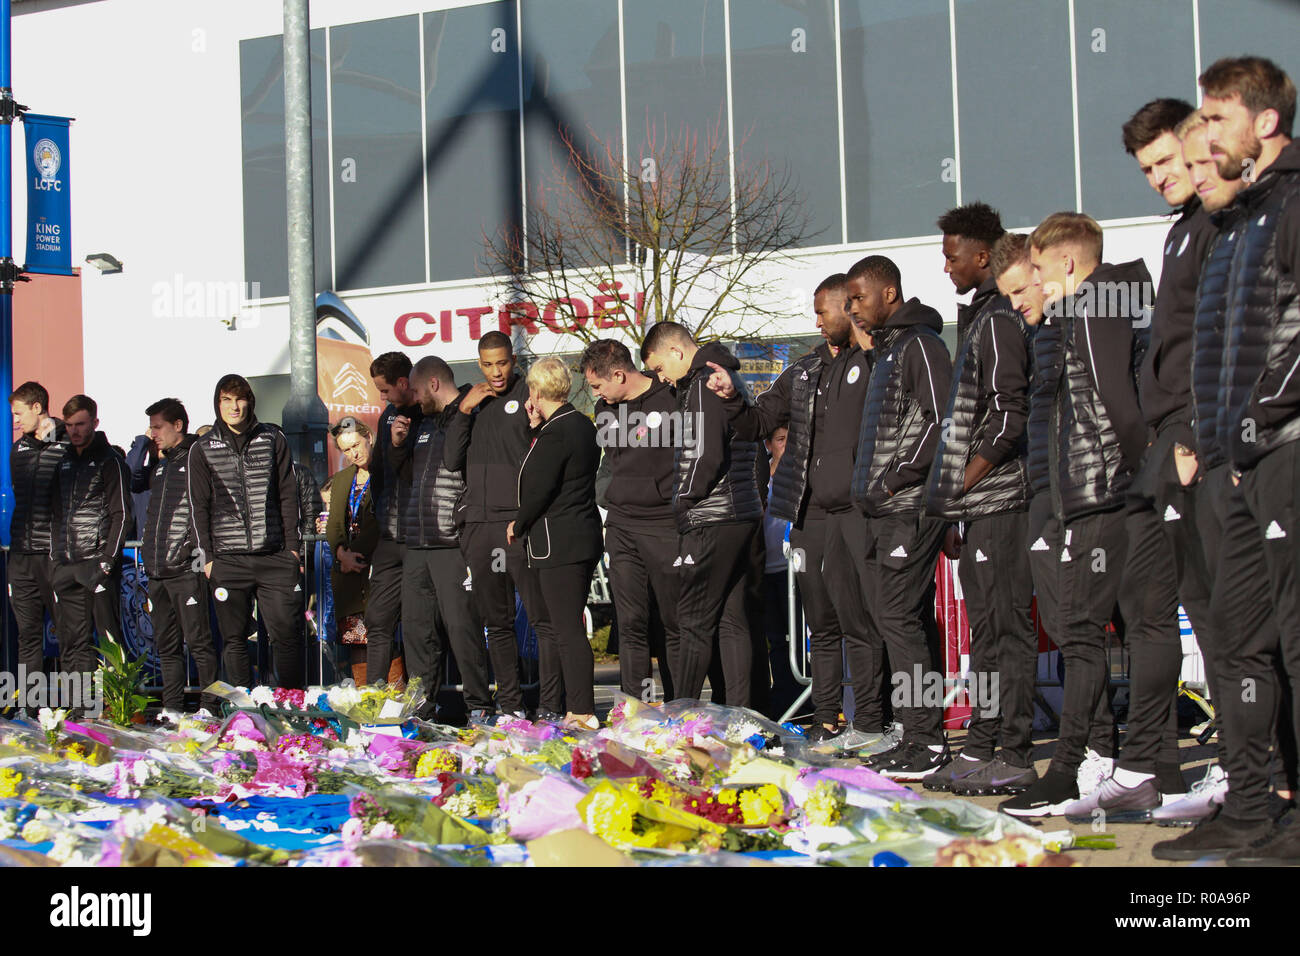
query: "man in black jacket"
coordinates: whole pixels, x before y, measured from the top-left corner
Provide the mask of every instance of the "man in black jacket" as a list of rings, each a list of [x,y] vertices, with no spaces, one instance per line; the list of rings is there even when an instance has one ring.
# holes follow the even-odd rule
[[[369,592],[365,612],[367,648],[367,674],[372,684],[387,680],[393,654],[393,645],[402,609],[404,538],[401,516],[402,505],[409,493],[409,483],[399,475],[396,449],[404,444],[411,431],[418,427],[423,413],[410,380],[412,361],[402,352],[387,352],[374,359],[369,369],[373,382],[388,403],[380,417],[370,465],[372,499],[380,530],[380,541],[370,559]],[[437,692],[435,688],[430,691],[433,699]]]
[[[191,517],[204,571],[212,588],[227,678],[232,685],[251,686],[252,676],[247,645],[251,606],[254,597],[268,633],[278,686],[301,689],[304,678],[303,641],[303,595],[300,574],[299,498],[289,446],[280,428],[259,421],[255,415],[255,396],[244,377],[230,373],[219,380],[214,390],[214,408],[217,418],[212,429],[191,447],[188,462]]]
[[[43,647],[46,611],[53,617],[55,608],[52,586],[53,566],[51,555],[52,492],[55,473],[68,450],[66,432],[62,422],[49,416],[49,392],[37,382],[29,381],[19,386],[9,397],[14,420],[21,433],[11,450],[11,474],[14,493],[14,508],[11,518],[7,572],[11,606],[18,626],[18,662],[27,675],[44,671]]]
[[[185,646],[195,661],[200,689],[207,689],[218,677],[218,658],[209,623],[208,587],[197,559],[197,542],[190,513],[188,467],[190,451],[197,439],[188,433],[188,415],[182,403],[174,398],[164,398],[146,408],[149,419],[148,434],[157,462],[147,478],[151,491],[142,533],[142,560],[148,576],[150,617],[161,665],[163,685],[162,707],[178,711],[183,708],[186,677]],[[204,696],[202,704],[216,714],[217,699]]]
[[[992,249],[1004,233],[998,212],[980,201],[948,211],[937,222],[943,234],[944,267],[959,294],[974,293],[969,304],[958,306],[959,343],[942,431],[925,497],[928,514],[960,522],[961,558],[958,567],[970,628],[970,730],[962,752],[948,766],[926,777],[924,788],[965,793],[1014,793],[1028,788],[1037,778],[1030,756],[1038,641],[1031,615],[1033,592],[1027,553],[1019,546],[1026,534],[1028,493],[1025,429],[1028,409],[1029,365],[1026,322],[999,291],[990,266]],[[1003,750],[994,760],[1000,730]]]
[[[528,607],[545,607],[545,601],[529,601],[529,595],[539,586],[536,572],[528,569],[521,542],[506,543],[506,527],[518,512],[518,469],[531,443],[527,412],[528,390],[525,378],[517,373],[510,338],[499,331],[485,333],[478,342],[478,363],[485,380],[472,386],[459,400],[456,414],[448,422],[443,461],[448,471],[463,473],[466,482],[460,548],[472,575],[472,598],[487,631],[489,655],[497,685],[497,707],[502,713],[524,714],[525,704],[519,677],[519,658],[515,630],[517,589]],[[530,623],[538,632],[540,653],[541,633],[550,623],[538,614],[530,614]]]
[[[1222,297],[1223,332],[1214,438],[1229,462],[1229,480],[1220,485],[1226,513],[1213,605],[1223,647],[1224,675],[1223,732],[1227,737],[1228,789],[1222,812],[1181,838],[1152,847],[1157,859],[1185,859],[1226,856],[1230,865],[1294,865],[1300,861],[1300,842],[1289,828],[1273,825],[1268,789],[1269,757],[1273,722],[1287,722],[1297,730],[1295,701],[1280,693],[1272,662],[1280,653],[1293,693],[1300,688],[1300,584],[1296,581],[1300,553],[1300,484],[1295,480],[1300,463],[1300,303],[1296,290],[1300,267],[1300,147],[1290,139],[1297,95],[1292,80],[1273,62],[1255,56],[1218,60],[1200,77],[1209,143],[1224,178],[1247,183],[1220,219],[1221,240],[1208,258],[1198,301],[1198,334],[1203,304],[1208,311]],[[1263,565],[1272,608],[1246,607],[1240,596]],[[1220,245],[1235,245],[1224,269]],[[1295,780],[1283,780],[1277,790],[1293,790]],[[1227,279],[1223,286],[1211,286],[1211,277]]]
[[[862,603],[860,584],[848,542],[865,534],[865,519],[852,507],[850,481],[871,365],[870,337],[855,325],[848,311],[848,277],[841,273],[824,278],[813,294],[815,321],[825,343],[790,365],[752,406],[735,403],[732,425],[739,439],[765,439],[781,426],[790,428],[785,451],[772,479],[771,516],[791,522],[790,542],[795,558],[798,587],[812,643],[812,696],[815,722],[807,737],[824,748],[858,750],[882,744],[882,661],[876,650],[882,644]],[[846,646],[854,689],[853,727],[843,731],[837,723],[842,703],[843,663]],[[725,399],[732,399],[731,377],[717,367],[707,385]]]
[[[714,636],[718,637],[727,704],[750,706],[753,651],[745,603],[746,578],[754,552],[754,538],[761,533],[763,506],[756,473],[757,443],[736,439],[724,401],[706,386],[712,362],[730,371],[739,401],[748,399],[736,372],[740,363],[719,343],[698,346],[685,327],[672,321],[653,325],[643,341],[640,354],[645,368],[665,383],[676,383],[681,423],[680,439],[676,444],[673,508],[680,537],[676,565],[680,572],[679,656],[670,663],[679,697],[699,699],[710,663]]]
[[[1107,701],[1106,629],[1112,616],[1125,569],[1125,498],[1146,446],[1146,428],[1138,405],[1136,384],[1152,280],[1141,260],[1116,266],[1101,263],[1102,228],[1083,213],[1061,212],[1047,217],[1030,238],[1031,261],[1044,294],[1045,323],[1035,336],[1035,373],[1029,428],[1031,477],[1041,473],[1045,487],[1036,488],[1029,527],[1031,571],[1041,602],[1055,609],[1051,633],[1065,660],[1067,673],[1060,722],[1060,742],[1047,773],[1025,792],[1004,802],[999,809],[1017,816],[1057,815],[1079,797],[1078,772],[1091,741],[1101,761],[1114,761],[1113,719]]]
[[[1129,721],[1125,745],[1112,777],[1066,812],[1087,818],[1099,808],[1112,820],[1147,819],[1166,794],[1185,792],[1178,761],[1176,696],[1183,655],[1177,615],[1180,596],[1202,649],[1212,693],[1217,681],[1217,646],[1210,617],[1210,579],[1192,492],[1180,479],[1195,472],[1191,367],[1195,297],[1203,260],[1216,231],[1194,190],[1182,143],[1184,135],[1205,136],[1203,119],[1186,101],[1160,98],[1144,105],[1123,127],[1125,148],[1138,162],[1150,185],[1179,213],[1166,238],[1161,278],[1138,389],[1149,440],[1142,466],[1129,491],[1126,524],[1128,557],[1119,600],[1130,657]],[[1199,121],[1199,133],[1188,132]]]
[[[935,565],[946,523],[924,515],[922,492],[941,435],[944,401],[950,387],[951,359],[940,335],[943,323],[939,313],[915,298],[904,300],[898,265],[884,256],[868,256],[848,270],[850,307],[855,322],[873,337],[876,354],[866,396],[851,486],[853,503],[868,518],[865,538],[854,544],[853,562],[862,572],[864,603],[890,655],[893,712],[903,726],[899,744],[870,758],[868,766],[899,780],[921,780],[952,760],[943,734],[941,709],[934,704],[935,679],[942,688],[942,674],[936,672],[940,640],[934,615]]]
[[[86,672],[96,670],[97,663],[91,630],[120,643],[120,555],[130,517],[127,501],[129,478],[124,460],[111,447],[98,426],[96,402],[83,394],[71,397],[62,410],[70,448],[54,474],[51,554],[54,560],[53,589],[56,602],[55,621],[63,664],[69,671]]]
[[[638,371],[625,344],[605,338],[586,347],[579,366],[596,400],[594,417],[598,444],[604,450],[597,485],[597,502],[607,509],[604,548],[609,555],[611,592],[618,623],[621,690],[638,699],[654,692],[651,656],[658,658],[664,700],[675,697],[669,661],[679,653],[678,613],[679,575],[673,564],[678,555],[678,536],[672,505],[674,470],[673,423],[678,417],[678,399],[670,386]]]
[[[422,715],[433,717],[444,674],[443,655],[448,650],[453,654],[462,679],[465,703],[472,719],[484,719],[492,712],[483,624],[465,586],[469,570],[460,549],[459,521],[465,486],[463,473],[449,471],[443,464],[446,434],[465,389],[458,390],[450,366],[437,356],[426,356],[413,365],[409,380],[421,410],[421,420],[400,445],[395,443],[392,451],[400,478],[411,489],[402,504],[404,551],[402,589],[402,616],[407,674],[420,678],[428,698]]]

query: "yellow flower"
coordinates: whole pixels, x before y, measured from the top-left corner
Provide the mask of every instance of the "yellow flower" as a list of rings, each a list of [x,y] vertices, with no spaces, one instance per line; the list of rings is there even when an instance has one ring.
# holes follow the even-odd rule
[[[784,802],[778,789],[769,783],[756,788],[746,789],[740,793],[740,804],[745,826],[766,826],[773,815],[784,811]]]
[[[8,768],[0,769],[0,798],[10,798],[16,796],[18,792],[18,785],[22,779],[22,775],[18,772]]]
[[[842,801],[835,785],[823,780],[815,788],[804,803],[803,809],[808,823],[815,826],[829,826],[839,823]]]
[[[460,762],[456,754],[446,748],[430,750],[421,755],[416,766],[416,777],[432,777],[441,772],[458,772],[460,768]]]
[[[738,798],[736,789],[724,789],[719,792],[715,799],[720,804],[731,806],[736,804]]]

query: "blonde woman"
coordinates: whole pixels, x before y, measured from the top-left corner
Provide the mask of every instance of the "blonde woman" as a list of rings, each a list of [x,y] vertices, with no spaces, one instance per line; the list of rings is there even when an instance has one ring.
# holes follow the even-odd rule
[[[537,568],[541,586],[531,605],[524,597],[529,618],[547,620],[550,626],[538,629],[541,711],[561,712],[561,700],[567,705],[566,726],[596,730],[599,724],[594,714],[594,661],[582,620],[593,569],[602,552],[601,525],[595,497],[595,480],[600,457],[594,424],[568,402],[571,386],[570,372],[561,360],[549,357],[536,362],[527,375],[529,400],[526,406],[534,440],[521,465],[518,482],[519,511],[507,528],[507,544],[523,539],[529,567]]]

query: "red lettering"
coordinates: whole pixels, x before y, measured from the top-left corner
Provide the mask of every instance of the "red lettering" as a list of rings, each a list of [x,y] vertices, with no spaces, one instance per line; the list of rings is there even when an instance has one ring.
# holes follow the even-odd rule
[[[411,312],[399,316],[395,324],[394,330],[395,336],[402,345],[410,347],[416,347],[426,345],[435,339],[435,334],[431,331],[417,337],[410,334],[408,330],[410,322],[417,319],[427,325],[432,325],[434,321],[430,314],[422,312]]]
[[[456,314],[467,317],[469,321],[469,331],[471,339],[478,340],[481,336],[481,321],[482,317],[492,313],[494,310],[491,306],[460,309],[456,310]]]
[[[537,334],[538,330],[535,321],[538,316],[538,310],[533,302],[515,302],[506,304],[499,312],[499,327],[501,332],[510,336],[512,326],[517,325],[522,326],[527,334]]]
[[[637,325],[644,326],[646,321],[645,308],[645,302],[646,294],[644,291],[636,292],[634,308],[635,321]]]
[[[613,293],[593,297],[592,304],[597,328],[613,328],[621,325],[626,326],[630,324],[623,309],[623,304],[629,300],[629,295],[619,292],[623,285],[620,281],[613,283],[602,283],[597,287],[599,291]],[[611,319],[607,321],[605,316],[623,315],[622,319]]]
[[[440,314],[440,318],[441,340],[448,343],[452,340],[451,319],[452,314],[451,310],[442,310]]]
[[[550,300],[545,307],[542,313],[542,321],[549,329],[558,334],[564,334],[585,325],[589,315],[588,309],[585,301],[580,298],[563,298]],[[567,326],[557,320],[557,313],[561,306],[567,306],[573,317],[573,321]]]

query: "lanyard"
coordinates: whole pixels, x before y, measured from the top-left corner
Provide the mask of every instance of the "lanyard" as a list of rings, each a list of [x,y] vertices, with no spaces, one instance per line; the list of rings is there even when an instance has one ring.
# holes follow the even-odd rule
[[[351,536],[355,537],[359,531],[359,509],[361,500],[365,494],[370,482],[369,478],[358,488],[356,476],[354,473],[348,501],[348,516]]]

